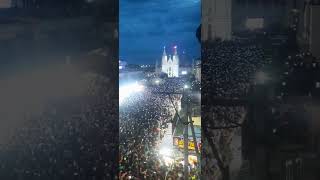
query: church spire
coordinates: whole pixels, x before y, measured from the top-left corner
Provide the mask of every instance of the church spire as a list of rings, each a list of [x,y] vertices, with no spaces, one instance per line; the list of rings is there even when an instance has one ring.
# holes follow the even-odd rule
[[[168,59],[167,58],[166,50],[165,49],[165,45],[163,48],[162,62],[162,66],[166,64]]]
[[[166,56],[166,47],[164,45],[163,50],[163,56]]]
[[[177,55],[177,46],[174,46],[174,55]]]

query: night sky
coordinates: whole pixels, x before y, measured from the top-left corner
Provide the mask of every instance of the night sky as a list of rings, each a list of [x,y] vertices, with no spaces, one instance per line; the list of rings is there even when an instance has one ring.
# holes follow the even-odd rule
[[[133,64],[153,64],[156,60],[161,61],[163,47],[166,46],[167,52],[171,54],[174,45],[178,45],[178,53],[183,57],[183,52],[185,52],[184,62],[191,62],[192,58],[196,58],[200,57],[200,45],[196,37],[196,30],[200,23],[201,11],[200,13],[201,4],[200,0],[120,0],[120,52],[120,60],[126,61]]]

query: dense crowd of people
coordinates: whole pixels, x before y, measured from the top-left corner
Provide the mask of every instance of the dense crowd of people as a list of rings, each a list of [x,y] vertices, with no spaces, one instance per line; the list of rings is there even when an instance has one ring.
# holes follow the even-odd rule
[[[168,179],[178,179],[183,177],[183,170],[182,166],[167,167],[159,152],[159,144],[160,146],[162,136],[160,132],[162,128],[167,128],[166,124],[173,121],[171,120],[175,114],[175,107],[178,108],[181,95],[170,94],[170,98],[165,92],[181,92],[186,82],[186,81],[180,78],[175,78],[171,79],[163,79],[159,84],[149,85],[140,93],[134,94],[127,98],[120,106],[119,116],[120,138],[120,173],[119,175],[120,179],[165,179],[166,175]]]
[[[307,53],[298,53],[293,55],[289,55],[283,62],[283,74],[281,74],[281,80],[278,84],[279,90],[279,94],[283,96],[294,95],[315,96],[319,96],[320,81],[319,77],[320,71],[320,65],[316,58],[313,57],[310,53],[306,52]]]
[[[182,93],[182,92],[184,85],[186,85],[190,86],[190,84],[188,84],[188,82],[186,78],[166,78],[158,81],[160,82],[154,86],[150,86],[151,90],[156,93],[166,92],[175,93]]]
[[[320,65],[317,59],[312,56],[309,52],[297,52],[293,53],[283,52],[274,53],[275,49],[270,51],[269,47],[282,49],[286,49],[286,43],[276,45],[272,44],[272,39],[268,42],[263,42],[253,38],[249,39],[234,39],[230,41],[218,41],[206,44],[202,48],[202,98],[246,99],[250,98],[249,90],[256,82],[257,78],[261,78],[261,73],[266,70],[270,70],[271,79],[272,83],[272,88],[277,88],[273,97],[273,108],[269,107],[272,114],[268,127],[273,127],[274,123],[282,127],[272,128],[269,132],[277,135],[287,133],[282,129],[295,126],[294,132],[305,131],[307,125],[300,122],[306,120],[297,115],[292,116],[290,113],[294,114],[291,109],[287,110],[283,107],[289,106],[290,101],[283,101],[285,96],[290,98],[299,96],[312,97],[319,95],[320,79],[318,78]],[[207,129],[207,138],[204,144],[203,152],[205,156],[210,158],[203,159],[202,173],[203,177],[212,175],[219,179],[222,176],[226,176],[223,171],[224,167],[219,166],[216,160],[220,159],[225,163],[224,166],[228,168],[236,152],[233,148],[234,138],[241,135],[239,130],[245,118],[247,111],[242,105],[232,105],[230,101],[231,106],[205,104],[201,108],[206,110],[201,112],[205,120],[203,128]],[[296,112],[303,113],[304,109],[294,103],[292,107],[298,106]],[[217,151],[218,155],[213,153],[213,149]],[[298,141],[296,136],[293,141]],[[293,123],[291,126],[289,121]],[[297,133],[300,135],[304,133]]]
[[[205,96],[210,94],[210,96],[221,97],[237,97],[245,95],[248,91],[248,84],[254,77],[257,69],[261,68],[265,64],[263,48],[254,42],[250,40],[237,40],[233,41],[218,41],[212,44],[203,47],[202,54],[203,63],[202,68],[202,92],[206,92]]]
[[[107,180],[116,178],[118,174],[118,133],[117,108],[118,102],[116,97],[118,96],[115,87],[110,86],[110,80],[106,77],[95,74],[82,74],[80,78],[86,79],[86,85],[84,93],[68,97],[56,98],[52,101],[46,102],[42,112],[38,113],[25,114],[21,123],[15,130],[14,134],[10,139],[9,143],[1,144],[0,155],[0,175],[1,179],[12,179],[23,180],[27,179],[38,180],[48,179],[57,180],[70,180],[74,179],[81,180]]]
[[[257,72],[266,65],[265,54],[262,44],[258,43],[253,39],[236,39],[229,41],[218,41],[202,46],[202,98],[213,99],[217,98],[236,99],[246,98],[250,89],[250,85],[254,82]],[[227,107],[222,105],[210,105],[210,100],[209,103],[202,106],[202,115],[205,121],[202,127],[207,129],[205,136],[209,138],[204,140],[203,153],[205,157],[212,157],[210,158],[202,159],[203,163],[202,170],[202,176],[205,178],[213,177],[218,179],[227,174],[223,171],[232,161],[233,157],[238,150],[234,149],[233,140],[235,136],[239,136],[239,126],[244,120],[246,113],[245,108],[240,105]],[[221,160],[224,164],[225,168],[220,166],[217,160]],[[218,155],[213,153],[214,149]],[[213,143],[213,148],[209,141]]]

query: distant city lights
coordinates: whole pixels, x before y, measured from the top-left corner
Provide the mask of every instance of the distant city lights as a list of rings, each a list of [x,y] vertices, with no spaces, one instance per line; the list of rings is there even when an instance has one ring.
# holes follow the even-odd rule
[[[147,68],[152,66],[150,65],[142,65],[139,67],[143,68]]]

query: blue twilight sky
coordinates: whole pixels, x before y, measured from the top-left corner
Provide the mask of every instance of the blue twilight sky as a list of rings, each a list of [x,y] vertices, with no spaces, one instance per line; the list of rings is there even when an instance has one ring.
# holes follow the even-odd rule
[[[167,52],[171,54],[174,45],[178,45],[178,53],[185,59],[181,61],[191,62],[192,58],[196,58],[200,57],[200,45],[196,37],[196,29],[200,24],[201,10],[201,0],[120,0],[120,37],[120,60],[127,61],[128,63],[145,64],[153,64],[157,59],[160,63],[164,45],[166,46]],[[185,55],[182,55],[184,51]]]

